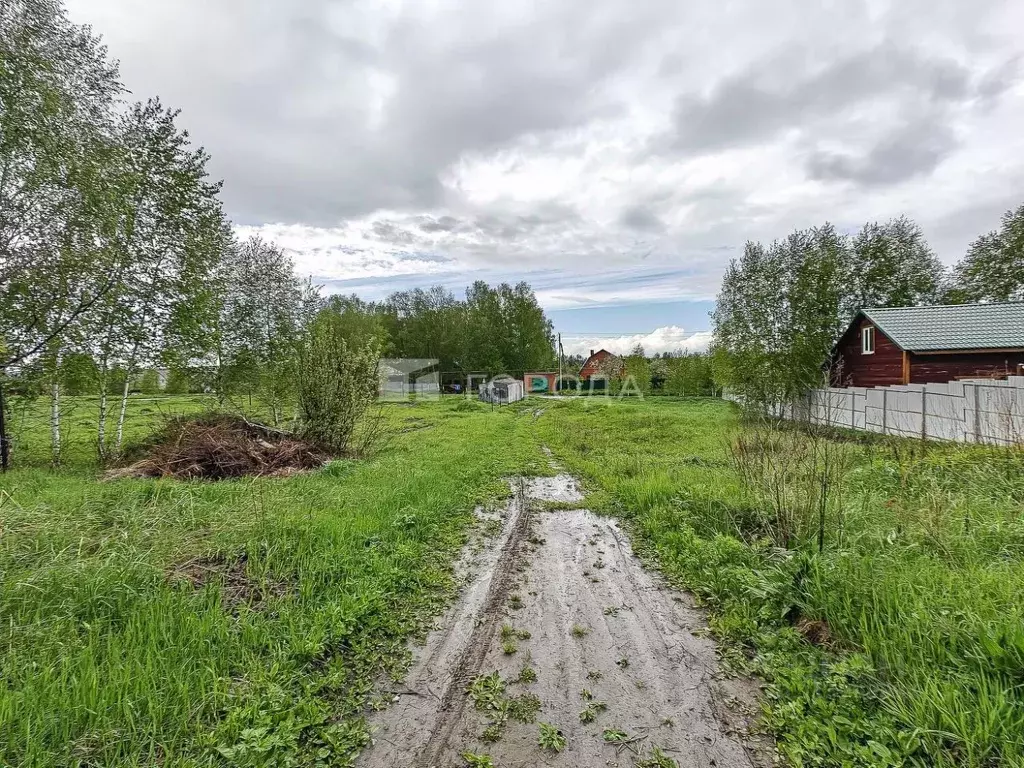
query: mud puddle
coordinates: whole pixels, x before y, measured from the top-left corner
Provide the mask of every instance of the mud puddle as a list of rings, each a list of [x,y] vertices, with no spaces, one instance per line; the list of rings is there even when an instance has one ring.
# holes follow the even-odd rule
[[[514,480],[512,497],[504,510],[482,527],[496,535],[469,547],[458,565],[467,582],[462,594],[431,634],[390,707],[370,718],[374,741],[356,764],[370,768],[446,768],[466,765],[463,753],[490,756],[496,768],[545,765],[590,768],[633,766],[659,753],[682,766],[745,766],[766,764],[769,760],[736,732],[748,722],[745,715],[724,703],[751,696],[751,686],[716,679],[717,664],[712,642],[700,636],[705,621],[686,596],[663,587],[654,575],[642,568],[617,524],[583,509],[545,511],[541,502],[554,501],[564,505],[583,501],[573,477],[561,476]],[[555,727],[566,742],[558,754],[537,744],[541,722]]]

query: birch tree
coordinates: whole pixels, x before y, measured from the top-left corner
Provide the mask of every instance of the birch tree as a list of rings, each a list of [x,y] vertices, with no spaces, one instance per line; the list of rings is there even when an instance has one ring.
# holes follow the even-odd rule
[[[973,242],[964,258],[955,269],[953,294],[961,301],[1014,301],[1024,299],[1024,203],[1016,209],[1008,211],[1003,215],[999,229],[981,236]]]
[[[204,241],[206,229],[221,230],[217,197],[220,185],[207,181],[206,152],[192,147],[187,132],[179,130],[175,123],[178,113],[153,99],[133,106],[120,120],[118,135],[122,149],[118,171],[120,185],[128,202],[114,242],[121,264],[115,284],[100,303],[94,323],[100,399],[97,429],[97,447],[101,460],[121,451],[128,400],[134,377],[142,367],[156,365],[174,317],[182,314],[177,308],[190,302],[192,292],[210,268],[208,252],[198,257],[195,245]],[[112,441],[108,436],[109,407],[107,393],[113,363],[117,362],[124,371]]]
[[[116,66],[108,60],[106,50],[88,28],[71,24],[57,0],[9,0],[0,5],[0,372],[23,367],[41,355],[49,381],[51,434],[55,464],[60,458],[60,369],[66,334],[111,286],[112,264],[106,239],[118,209],[118,190],[107,181],[106,164],[114,144],[111,112],[121,91]]]
[[[311,284],[297,278],[292,260],[279,247],[256,236],[248,240],[237,249],[227,270],[222,317],[222,362],[225,367],[224,384],[227,395],[247,394],[250,409],[253,396],[270,410],[275,424],[280,424],[286,405],[296,403],[299,345],[302,331],[318,308],[317,292]]]

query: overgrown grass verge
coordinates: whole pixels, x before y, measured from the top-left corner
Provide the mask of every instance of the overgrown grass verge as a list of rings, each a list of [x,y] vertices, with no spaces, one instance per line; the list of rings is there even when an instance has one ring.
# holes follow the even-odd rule
[[[536,428],[540,437],[568,468],[599,488],[588,500],[626,520],[640,549],[654,558],[669,577],[693,591],[712,610],[712,625],[733,668],[757,673],[766,679],[765,723],[776,736],[780,752],[794,765],[1024,765],[1024,660],[1024,457],[1014,452],[964,446],[897,443],[835,443],[849,468],[820,554],[814,541],[797,541],[785,550],[765,534],[767,510],[758,506],[730,463],[729,441],[740,427],[732,407],[717,401],[653,402],[589,400],[551,403]]]
[[[503,477],[542,467],[525,419],[511,408],[497,413],[445,403],[388,405],[397,436],[386,451],[371,460],[335,462],[323,470],[290,478],[204,483],[132,480],[100,484],[90,474],[21,469],[0,479],[0,675],[0,764],[27,766],[347,765],[368,738],[362,716],[379,675],[398,675],[407,661],[405,638],[422,632],[452,590],[451,564],[466,535],[474,506],[508,495]],[[411,423],[432,427],[403,432]]]

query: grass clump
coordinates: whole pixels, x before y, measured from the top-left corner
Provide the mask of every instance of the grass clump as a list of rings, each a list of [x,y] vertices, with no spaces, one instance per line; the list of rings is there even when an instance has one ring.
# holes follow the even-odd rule
[[[539,728],[539,732],[538,743],[541,748],[556,753],[561,752],[567,745],[567,739],[563,734],[556,726],[546,723],[540,723]]]
[[[540,699],[535,694],[528,693],[515,697],[508,698],[507,711],[510,718],[519,722],[526,724],[535,722],[537,714],[539,713],[542,705]]]
[[[524,665],[521,669],[516,681],[517,682],[523,684],[528,684],[536,682],[538,678],[536,671],[530,665]]]

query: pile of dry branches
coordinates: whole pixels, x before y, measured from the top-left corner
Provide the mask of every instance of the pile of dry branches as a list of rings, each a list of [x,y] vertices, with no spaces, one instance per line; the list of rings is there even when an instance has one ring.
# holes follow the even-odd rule
[[[107,474],[108,479],[131,477],[171,477],[184,480],[217,480],[249,476],[284,475],[321,466],[330,458],[326,453],[292,434],[250,422],[237,416],[222,414],[209,414],[200,416],[174,418],[136,453],[143,457],[128,466],[113,470]]]

